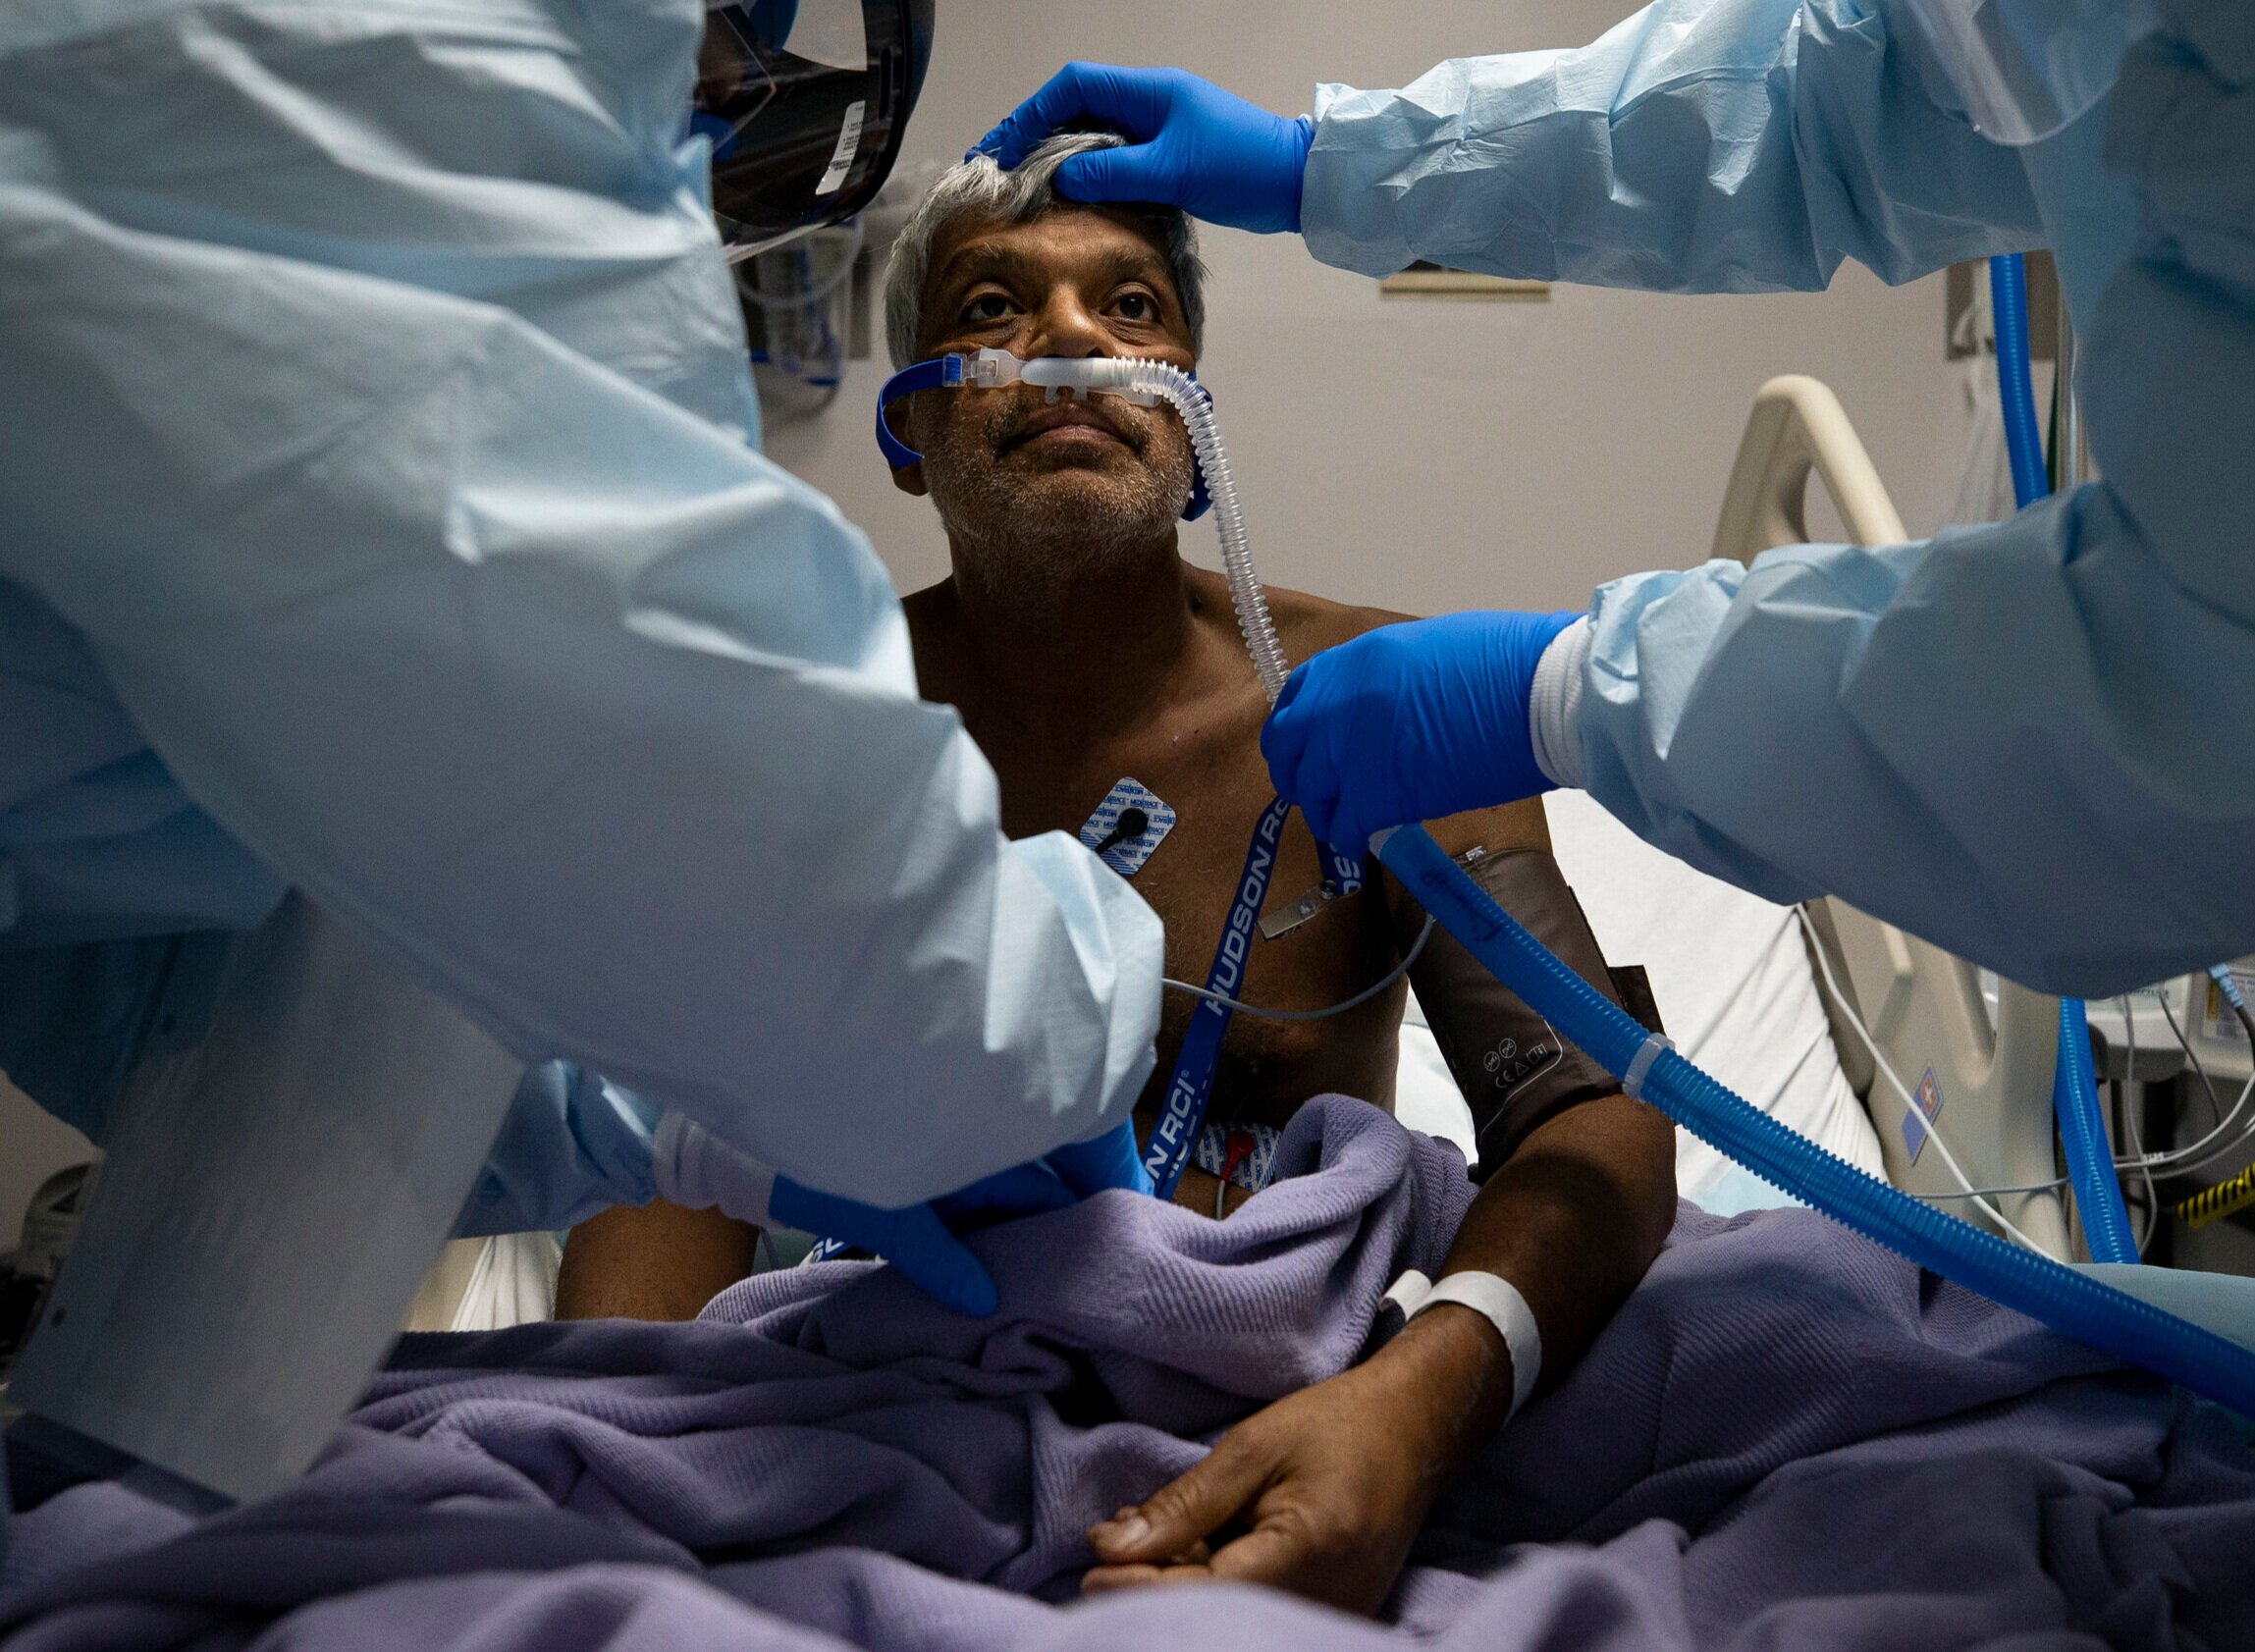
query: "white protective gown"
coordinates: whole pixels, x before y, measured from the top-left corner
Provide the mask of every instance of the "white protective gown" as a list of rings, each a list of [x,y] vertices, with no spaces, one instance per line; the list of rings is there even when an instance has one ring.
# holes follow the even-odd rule
[[[567,1126],[591,1072],[676,1107],[810,1186],[892,1206],[936,1195],[1123,1119],[1152,1063],[1162,933],[1131,888],[1064,835],[1005,842],[993,776],[951,712],[917,700],[904,619],[880,562],[829,502],[761,456],[739,318],[708,215],[702,145],[680,142],[701,11],[695,0],[57,0],[0,12],[0,1063],[55,1109],[95,1123],[182,932],[253,926],[291,882],[377,938],[531,1062],[564,1057],[515,1123]],[[527,1148],[566,1184],[607,1162],[556,1140]],[[647,1128],[630,1108],[597,1125]]]
[[[2255,11],[2240,0],[2167,0],[2161,34],[2130,48],[2110,96],[2057,136],[2020,150],[1986,142],[1954,108],[1899,0],[1661,0],[1585,48],[1447,62],[1399,93],[1321,87],[1302,213],[1308,245],[1327,262],[1380,274],[1420,257],[1495,274],[1696,293],[1822,288],[1845,257],[1900,282],[1957,260],[2044,244],[2054,249],[2082,346],[2078,385],[2102,480],[1996,525],[1877,551],[1824,545],[1618,581],[1598,591],[1581,673],[1580,732],[1588,789],[1642,835],[1708,871],[1782,901],[1827,891],[2035,986],[2097,996],[2255,949]],[[1652,546],[1653,561],[1679,563],[1691,547]]]

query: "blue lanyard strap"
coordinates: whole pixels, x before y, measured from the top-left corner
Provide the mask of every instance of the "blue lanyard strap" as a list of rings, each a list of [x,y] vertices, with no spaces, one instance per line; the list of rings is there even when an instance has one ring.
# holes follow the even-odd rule
[[[1232,1018],[1232,1010],[1208,998],[1199,1000],[1180,1049],[1162,1109],[1143,1158],[1158,1199],[1169,1199],[1194,1153],[1209,1101],[1221,1042]],[[1257,921],[1264,903],[1289,804],[1274,798],[1257,822],[1233,902],[1205,984],[1208,992],[1238,997]]]
[[[1322,855],[1324,882],[1333,898],[1356,893],[1363,887],[1366,878],[1365,862],[1361,857],[1349,854],[1327,845],[1318,845]]]

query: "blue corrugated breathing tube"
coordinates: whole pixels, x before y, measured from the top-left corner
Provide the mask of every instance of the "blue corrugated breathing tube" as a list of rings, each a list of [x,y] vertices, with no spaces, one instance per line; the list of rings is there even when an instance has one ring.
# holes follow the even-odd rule
[[[1745,1101],[1602,996],[1530,935],[1417,826],[1388,832],[1374,843],[1380,858],[1439,924],[1539,1015],[1623,1082],[1625,1090],[1773,1185],[1926,1268],[2127,1362],[2138,1365],[2255,1417],[2255,1354],[2086,1275],[1934,1209],[1848,1163]]]
[[[2087,1246],[2094,1261],[2134,1263],[2139,1259],[2097,1099],[2084,1003],[2079,999],[2062,998],[2053,1094],[2054,1110]],[[1990,271],[2000,399],[2015,505],[2022,509],[2050,492],[2033,398],[2024,258],[2016,253],[1992,257]]]

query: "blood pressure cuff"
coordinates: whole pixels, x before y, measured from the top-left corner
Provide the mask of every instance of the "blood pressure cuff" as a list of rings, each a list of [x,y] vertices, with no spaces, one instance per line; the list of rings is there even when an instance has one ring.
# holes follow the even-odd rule
[[[1436,926],[1414,972],[1417,993],[1449,1069],[1472,1110],[1477,1152],[1475,1179],[1483,1180],[1539,1125],[1579,1102],[1620,1093],[1620,1083],[1525,1004],[1444,931]],[[1481,857],[1469,863],[1466,870],[1495,901],[1583,979],[1652,1031],[1662,1030],[1642,969],[1611,970],[1552,854],[1544,850],[1515,850]]]

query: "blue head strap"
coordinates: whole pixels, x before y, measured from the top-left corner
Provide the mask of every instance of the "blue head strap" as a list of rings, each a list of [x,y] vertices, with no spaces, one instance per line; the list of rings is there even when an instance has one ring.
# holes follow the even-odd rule
[[[956,388],[963,383],[963,358],[955,353],[915,363],[893,374],[881,389],[875,422],[875,437],[887,465],[896,470],[921,462],[922,454],[903,444],[890,430],[886,419],[886,408],[895,401],[924,389]],[[1182,513],[1182,520],[1196,521],[1209,509],[1210,500],[1202,468],[1197,466],[1194,455],[1194,487]],[[1198,392],[1210,400],[1210,392],[1201,385]]]

